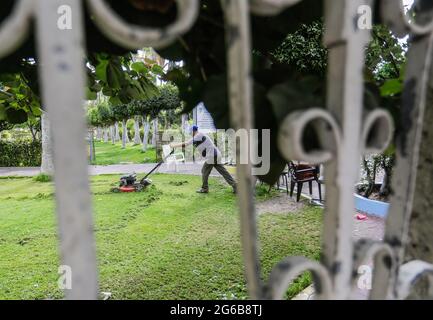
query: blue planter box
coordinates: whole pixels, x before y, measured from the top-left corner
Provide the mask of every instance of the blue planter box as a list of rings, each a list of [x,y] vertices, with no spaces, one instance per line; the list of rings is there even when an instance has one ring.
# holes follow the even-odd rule
[[[355,207],[357,211],[374,216],[382,218],[386,218],[389,208],[389,203],[384,202],[375,200],[371,200],[361,196],[357,194],[354,194],[355,198]]]

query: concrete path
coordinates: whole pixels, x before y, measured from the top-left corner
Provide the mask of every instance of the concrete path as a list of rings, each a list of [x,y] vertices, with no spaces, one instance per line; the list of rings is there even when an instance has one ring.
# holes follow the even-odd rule
[[[101,166],[89,165],[89,175],[115,174],[125,174],[134,172],[140,174],[146,173],[153,169],[156,165],[156,163],[148,163],[144,164],[125,164]],[[173,163],[169,165],[165,164],[162,165],[154,172],[176,174],[182,174],[201,175],[201,171],[202,163],[198,162],[192,163],[178,164],[176,169]],[[40,172],[40,168],[38,167],[17,168],[9,167],[0,167],[0,177],[13,176],[37,176]],[[214,170],[211,175],[218,175]]]

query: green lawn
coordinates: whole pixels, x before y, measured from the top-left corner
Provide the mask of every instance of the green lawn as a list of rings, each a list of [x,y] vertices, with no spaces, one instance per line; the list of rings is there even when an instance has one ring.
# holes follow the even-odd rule
[[[211,193],[206,195],[193,192],[200,184],[200,176],[154,174],[154,185],[145,192],[129,194],[112,194],[107,191],[117,182],[118,176],[100,176],[91,178],[95,213],[97,248],[100,278],[100,291],[112,292],[112,299],[245,299],[247,295],[243,272],[236,201],[231,189],[215,178],[210,179]],[[37,182],[29,178],[0,179],[0,299],[32,299],[61,298],[62,294],[57,285],[58,258],[52,184]],[[263,214],[258,217],[261,259],[264,278],[268,276],[273,265],[287,255],[304,255],[315,259],[319,259],[322,210],[315,207],[306,206],[303,210],[295,213]],[[287,292],[290,298],[309,284],[310,280],[308,274],[300,278]],[[258,201],[270,196],[259,189]]]
[[[109,143],[105,143],[97,141],[95,142],[96,160],[91,164],[100,165],[107,165],[125,163],[132,163],[136,164],[145,163],[152,163],[156,162],[156,154],[155,149],[150,146],[146,152],[142,152],[142,146],[140,145],[127,144],[127,148],[123,149],[121,143],[116,143],[114,146],[111,142]]]

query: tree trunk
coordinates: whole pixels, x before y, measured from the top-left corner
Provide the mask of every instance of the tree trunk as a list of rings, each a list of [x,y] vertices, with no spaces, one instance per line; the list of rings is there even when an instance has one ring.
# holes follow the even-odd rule
[[[126,149],[127,137],[126,120],[123,120],[122,123],[122,149]]]
[[[110,133],[112,144],[114,145],[116,141],[115,138],[115,128],[114,126],[110,126]]]
[[[37,133],[35,129],[34,130],[33,126],[29,125],[28,127],[29,127],[30,132],[32,136],[32,140],[34,143],[37,139],[36,135]],[[1,132],[0,134],[0,140],[1,138]]]
[[[139,118],[140,117],[136,116],[134,118],[134,141],[133,139],[134,145],[136,145],[141,144],[142,140],[141,142],[140,129]]]
[[[391,192],[391,187],[392,171],[395,161],[393,158],[387,165],[384,160],[382,165],[384,170],[384,177],[379,193],[383,196],[388,196]]]
[[[96,130],[96,140],[101,141],[103,140],[102,133],[102,131],[100,127],[97,127]]]
[[[144,134],[143,137],[143,145],[142,149],[143,151],[147,151],[147,147],[149,139],[149,135],[150,125],[149,120],[148,122],[147,117],[143,117]]]
[[[153,119],[152,123],[153,127],[152,140],[152,144],[155,148],[156,146],[156,140],[158,129],[158,118],[156,117],[157,118]]]
[[[95,130],[91,129],[89,131],[89,137],[88,135],[89,141],[89,154],[90,160],[91,162],[95,161],[95,146],[94,142],[95,138],[94,135],[94,131]]]
[[[373,191],[374,187],[374,181],[371,176],[372,174],[369,167],[367,159],[364,156],[363,158],[363,166],[366,173],[367,182],[367,186],[363,196],[366,198],[369,198]]]
[[[118,122],[115,122],[115,139],[114,137],[115,142],[117,142],[121,140],[120,135]]]
[[[41,118],[41,123],[42,145],[42,150],[41,173],[53,176],[54,172],[53,152],[52,145],[52,138],[50,124],[46,112],[43,112]]]
[[[125,123],[125,128],[123,129],[125,133],[126,141],[127,144],[130,143],[129,133],[128,128],[128,123],[127,125],[128,120],[126,120]]]
[[[187,126],[186,128],[188,116],[187,114],[182,114],[181,117],[182,124],[181,125],[182,132],[184,132],[184,134],[187,130]]]
[[[103,129],[104,133],[104,142],[107,143],[108,143],[109,139],[109,129],[107,128],[105,128]]]
[[[380,188],[380,195],[381,195],[385,196],[390,194],[390,190],[391,186],[390,184],[391,176],[390,172],[387,170],[385,170],[384,176],[382,184]]]

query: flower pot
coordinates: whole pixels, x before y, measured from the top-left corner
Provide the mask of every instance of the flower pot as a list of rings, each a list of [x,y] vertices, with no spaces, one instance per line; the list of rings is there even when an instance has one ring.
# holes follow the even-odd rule
[[[362,213],[382,218],[386,218],[389,208],[389,203],[375,200],[372,200],[361,196],[357,194],[354,194],[355,200],[355,206],[356,210]]]

